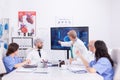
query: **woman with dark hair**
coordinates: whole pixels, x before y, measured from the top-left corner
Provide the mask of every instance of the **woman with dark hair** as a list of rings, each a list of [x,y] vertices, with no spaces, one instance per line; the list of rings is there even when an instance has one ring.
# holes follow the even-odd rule
[[[81,59],[83,63],[86,67],[86,68],[88,71],[89,72],[93,73],[97,73],[103,77],[104,79],[105,80],[113,80],[114,71],[113,68],[113,62],[109,54],[108,55],[108,50],[105,43],[103,41],[97,40],[94,45],[95,47],[95,60],[90,62],[89,64],[87,61],[87,59],[86,61],[82,55],[81,55],[80,51],[77,51],[76,53]]]
[[[22,62],[22,59],[17,57],[16,55],[18,54],[19,45],[16,43],[11,43],[8,47],[7,54],[6,52],[6,57],[3,58],[3,60],[5,67],[7,71],[7,73],[8,73],[19,67],[23,67],[22,66],[29,63],[31,61],[27,60]]]

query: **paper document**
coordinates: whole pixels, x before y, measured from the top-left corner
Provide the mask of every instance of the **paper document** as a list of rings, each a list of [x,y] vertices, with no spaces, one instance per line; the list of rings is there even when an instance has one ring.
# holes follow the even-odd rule
[[[47,74],[48,74],[48,72],[47,68],[38,68],[33,72],[36,73]]]
[[[86,73],[87,72],[85,66],[81,66],[71,65],[73,66],[69,66],[68,69],[69,70],[72,72],[77,73]]]
[[[15,72],[32,72],[36,70],[35,68],[20,68],[15,70],[17,71]]]

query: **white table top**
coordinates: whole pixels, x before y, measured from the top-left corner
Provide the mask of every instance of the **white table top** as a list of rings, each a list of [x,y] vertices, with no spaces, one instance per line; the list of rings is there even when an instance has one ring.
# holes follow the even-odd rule
[[[81,73],[83,74],[74,73],[66,69],[62,69],[58,67],[51,67],[47,68],[38,68],[33,71],[29,71],[28,69],[28,73],[26,69],[26,72],[22,72],[22,70],[20,73],[19,69],[17,69],[14,71],[4,76],[3,76],[2,80],[103,80],[103,78],[99,75],[95,73]]]

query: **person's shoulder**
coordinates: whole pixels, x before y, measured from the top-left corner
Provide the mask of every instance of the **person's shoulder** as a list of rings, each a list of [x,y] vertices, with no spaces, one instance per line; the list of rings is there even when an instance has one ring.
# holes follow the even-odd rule
[[[11,57],[10,56],[7,56],[3,57],[3,59],[7,59]]]
[[[104,57],[103,57],[99,59],[98,62],[107,63],[109,63],[110,62],[108,58]]]
[[[101,57],[100,60],[107,60],[109,59],[105,57]]]
[[[4,58],[3,56],[3,61],[9,61],[11,57],[9,56],[5,56]]]
[[[42,49],[41,48],[41,53],[44,52],[42,53],[46,53],[46,50]]]
[[[37,49],[36,48],[32,48],[28,50],[27,53],[27,57],[30,56],[28,57],[32,56],[31,57],[35,55],[37,51]]]
[[[80,42],[79,43],[84,45],[83,41],[78,38],[77,38],[76,42]]]
[[[106,66],[106,68],[111,68],[112,67],[111,63],[109,59],[105,57],[103,57],[99,59],[98,62],[100,64],[104,66]]]
[[[37,51],[37,49],[35,48],[31,48],[29,51],[29,53],[34,53],[32,52]]]
[[[16,56],[13,58],[18,59],[21,57]]]

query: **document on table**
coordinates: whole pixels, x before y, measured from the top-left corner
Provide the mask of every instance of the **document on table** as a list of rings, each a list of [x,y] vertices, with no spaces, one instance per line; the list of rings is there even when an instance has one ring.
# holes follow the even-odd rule
[[[79,66],[73,65],[69,67],[68,66],[68,70],[75,73],[87,73],[86,68],[83,66]]]
[[[48,74],[48,70],[45,68],[38,68],[33,72],[35,73],[46,74]]]
[[[32,72],[36,70],[36,68],[20,68],[15,70],[17,71],[15,72]]]

